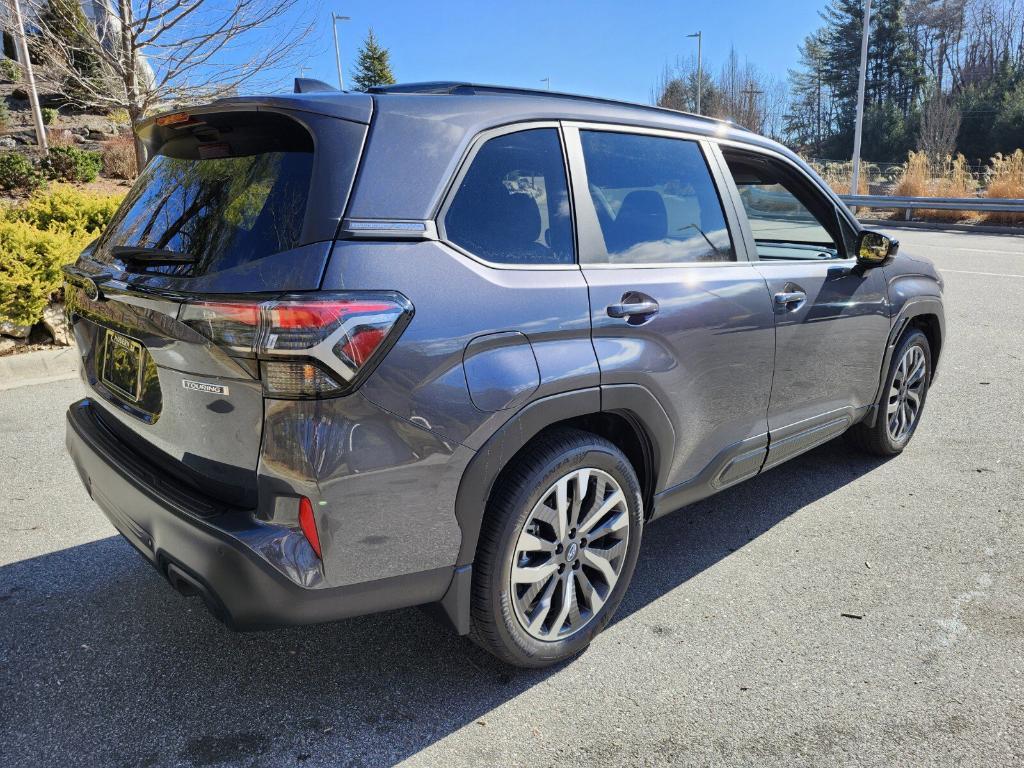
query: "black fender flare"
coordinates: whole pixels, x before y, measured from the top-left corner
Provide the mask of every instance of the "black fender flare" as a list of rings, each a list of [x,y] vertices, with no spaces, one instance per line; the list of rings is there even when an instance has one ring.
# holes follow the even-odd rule
[[[909,299],[905,302],[894,320],[887,342],[879,374],[879,382],[874,401],[862,421],[869,427],[874,426],[878,410],[878,405],[896,346],[914,317],[925,315],[932,315],[938,318],[940,343],[944,346],[945,332],[944,310],[942,300],[936,296],[923,296]]]
[[[624,384],[573,390],[537,399],[523,407],[489,438],[470,461],[464,473],[456,496],[455,513],[463,537],[451,583],[440,604],[447,619],[459,634],[469,633],[472,567],[487,502],[494,484],[500,473],[519,450],[544,429],[558,422],[602,412],[617,412],[629,418],[648,444],[655,481],[653,491],[657,491],[665,480],[674,453],[675,433],[667,414],[652,393],[640,385]]]

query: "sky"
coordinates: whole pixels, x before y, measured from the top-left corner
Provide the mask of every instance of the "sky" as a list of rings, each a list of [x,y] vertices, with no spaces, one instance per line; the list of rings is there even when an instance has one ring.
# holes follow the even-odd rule
[[[823,0],[711,0],[705,3],[688,0],[637,2],[535,0],[512,2],[417,2],[378,0],[324,0],[315,36],[301,75],[338,83],[330,25],[331,10],[352,18],[338,24],[345,77],[350,78],[359,46],[371,26],[381,44],[390,50],[392,68],[398,81],[455,80],[535,88],[548,87],[541,79],[550,78],[550,89],[646,103],[665,65],[696,53],[696,40],[685,35],[702,30],[705,65],[717,72],[732,45],[762,71],[784,78],[787,70],[797,64],[799,43],[818,26]]]

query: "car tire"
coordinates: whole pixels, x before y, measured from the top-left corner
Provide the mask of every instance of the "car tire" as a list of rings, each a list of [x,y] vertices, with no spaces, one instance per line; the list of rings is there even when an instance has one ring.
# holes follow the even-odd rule
[[[472,640],[508,664],[531,668],[545,667],[565,660],[584,650],[612,618],[631,580],[640,546],[643,526],[643,504],[636,472],[624,454],[610,441],[579,429],[556,429],[540,436],[516,457],[496,483],[487,508],[474,563],[471,600]]]
[[[925,334],[919,329],[910,329],[901,339],[894,352],[881,394],[877,403],[874,424],[870,426],[863,423],[855,425],[848,434],[855,445],[868,453],[879,456],[893,456],[902,452],[909,443],[919,425],[932,376],[932,361],[929,342]]]

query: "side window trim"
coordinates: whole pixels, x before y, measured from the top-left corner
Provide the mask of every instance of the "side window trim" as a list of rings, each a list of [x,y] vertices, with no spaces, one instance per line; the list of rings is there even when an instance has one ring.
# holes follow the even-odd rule
[[[759,260],[756,241],[736,185],[724,156],[723,147],[745,153],[762,157],[772,162],[781,164],[791,173],[799,178],[807,187],[821,195],[828,203],[836,218],[834,225],[835,231],[832,235],[843,252],[843,258],[821,262],[831,264],[854,261],[854,257],[846,253],[847,245],[842,230],[843,209],[836,202],[838,198],[821,187],[820,183],[784,155],[757,146],[731,141],[721,141],[717,140],[713,142],[723,170],[727,177],[726,182],[741,221],[741,229],[750,261],[761,265],[772,264],[810,263],[806,260],[790,259],[777,259]],[[860,229],[859,224],[846,217],[856,232]]]
[[[723,176],[714,144],[702,135],[622,124],[563,121],[562,126],[566,153],[568,158],[571,196],[574,200],[577,240],[577,261],[581,267],[607,269],[659,268],[663,269],[723,267],[749,264],[749,247],[745,239],[737,237],[745,221],[735,211],[735,202],[726,185],[731,182],[731,176]],[[705,262],[631,263],[602,263],[598,259],[606,253],[604,238],[591,196],[580,134],[581,130],[627,133],[689,141],[697,144],[703,156],[722,207],[724,216],[731,235],[736,258],[732,261]]]
[[[446,186],[431,220],[437,235],[437,240],[466,257],[489,268],[505,270],[579,271],[579,238],[575,224],[575,204],[571,177],[567,155],[567,148],[562,124],[556,120],[531,120],[494,127],[481,131],[471,139]],[[445,230],[445,218],[463,180],[480,150],[489,140],[501,136],[536,129],[555,129],[558,134],[569,196],[571,226],[573,231],[574,261],[570,264],[510,264],[489,261],[467,250],[450,239]]]

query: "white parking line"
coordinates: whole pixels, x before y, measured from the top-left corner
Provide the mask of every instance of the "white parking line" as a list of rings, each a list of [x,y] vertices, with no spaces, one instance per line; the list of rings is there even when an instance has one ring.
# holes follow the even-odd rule
[[[951,273],[975,275],[988,276],[1008,277],[1013,278],[1024,278],[1024,274],[1013,274],[999,273],[983,272],[958,270],[942,269],[940,267],[940,273]]]
[[[951,247],[947,250],[981,253],[991,254],[1020,255],[1024,254],[1024,249],[1016,251],[999,249],[985,248],[952,247]]]

